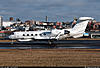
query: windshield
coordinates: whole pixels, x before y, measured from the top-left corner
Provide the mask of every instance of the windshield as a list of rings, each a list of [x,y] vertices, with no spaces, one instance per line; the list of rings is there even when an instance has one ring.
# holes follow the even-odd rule
[[[14,35],[14,32],[12,32],[11,35]]]

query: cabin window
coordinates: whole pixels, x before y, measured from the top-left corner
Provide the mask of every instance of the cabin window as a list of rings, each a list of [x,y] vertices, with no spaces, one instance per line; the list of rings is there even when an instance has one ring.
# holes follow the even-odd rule
[[[37,34],[34,35],[37,36]]]
[[[22,35],[25,36],[25,34]]]
[[[33,34],[30,35],[33,36]]]
[[[26,35],[29,36],[29,34]]]
[[[42,36],[42,34],[39,35]]]

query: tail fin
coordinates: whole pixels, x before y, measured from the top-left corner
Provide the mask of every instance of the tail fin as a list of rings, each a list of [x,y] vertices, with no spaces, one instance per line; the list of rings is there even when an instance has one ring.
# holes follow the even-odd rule
[[[73,27],[71,32],[76,32],[81,33],[85,32],[85,30],[89,21],[87,20],[88,21],[84,21],[77,24]]]
[[[83,35],[87,26],[87,25],[89,21],[89,20],[85,21],[79,23],[74,26],[70,32],[70,36],[74,37],[75,38],[83,37]]]

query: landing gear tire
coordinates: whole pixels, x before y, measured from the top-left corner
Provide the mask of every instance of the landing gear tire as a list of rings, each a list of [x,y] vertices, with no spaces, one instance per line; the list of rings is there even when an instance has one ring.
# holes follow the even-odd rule
[[[48,41],[50,48],[54,47],[53,48],[57,46],[54,44],[53,43],[54,40],[48,40]]]

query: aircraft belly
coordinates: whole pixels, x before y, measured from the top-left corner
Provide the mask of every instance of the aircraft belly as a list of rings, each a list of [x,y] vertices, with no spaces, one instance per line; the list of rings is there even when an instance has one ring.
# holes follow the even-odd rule
[[[67,37],[70,37],[70,35],[68,34],[64,35],[63,35],[59,37],[59,40],[64,39]]]

